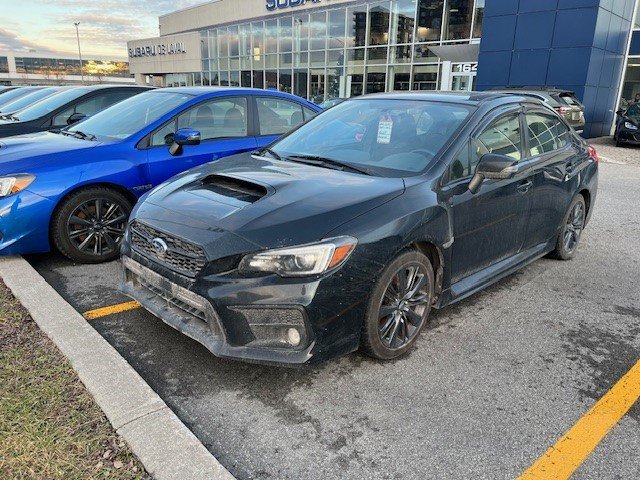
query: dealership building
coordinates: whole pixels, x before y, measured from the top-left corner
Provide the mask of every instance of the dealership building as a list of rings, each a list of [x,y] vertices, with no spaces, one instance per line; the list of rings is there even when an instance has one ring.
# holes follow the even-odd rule
[[[640,90],[640,27],[635,0],[216,0],[159,17],[160,37],[128,41],[129,68],[138,83],[162,86],[221,85],[277,89],[293,93],[317,102],[330,98],[398,90],[450,90],[467,91],[516,86],[558,87],[574,91],[586,106],[586,136],[609,135],[619,105],[631,101]]]
[[[41,52],[32,50],[28,51],[0,51],[0,85],[65,85],[101,83],[123,83],[130,84],[134,83],[129,67],[128,61],[101,56],[92,56],[82,61],[82,69],[79,58]]]

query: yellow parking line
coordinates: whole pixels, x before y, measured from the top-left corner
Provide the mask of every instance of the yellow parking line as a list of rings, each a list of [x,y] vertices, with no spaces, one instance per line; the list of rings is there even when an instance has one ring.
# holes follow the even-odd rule
[[[621,379],[554,445],[525,472],[520,476],[518,480],[547,479],[568,479],[587,458],[608,433],[622,418],[640,397],[640,361],[638,361],[625,376]]]
[[[106,307],[93,310],[84,313],[83,317],[88,320],[92,320],[111,315],[128,311],[136,309],[142,307],[137,301],[128,302]]]

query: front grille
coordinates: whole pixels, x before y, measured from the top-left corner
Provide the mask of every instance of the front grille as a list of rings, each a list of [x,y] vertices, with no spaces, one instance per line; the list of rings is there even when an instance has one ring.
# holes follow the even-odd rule
[[[130,288],[134,298],[161,318],[177,319],[182,324],[198,324],[216,337],[220,337],[222,333],[219,320],[212,304],[202,297],[193,292],[170,281],[166,278],[124,255],[122,259],[125,275],[125,284]]]
[[[201,308],[190,305],[174,297],[160,288],[154,286],[147,282],[141,277],[137,277],[136,279],[140,286],[157,296],[161,298],[173,306],[188,314],[197,318],[205,322],[208,322],[205,311]]]
[[[190,277],[195,277],[204,267],[206,263],[206,256],[204,250],[199,246],[176,237],[157,230],[138,221],[134,221],[130,226],[131,243],[133,248],[139,253],[167,267]],[[157,239],[161,240],[167,245],[167,250],[165,254],[160,253],[154,248],[153,241]]]

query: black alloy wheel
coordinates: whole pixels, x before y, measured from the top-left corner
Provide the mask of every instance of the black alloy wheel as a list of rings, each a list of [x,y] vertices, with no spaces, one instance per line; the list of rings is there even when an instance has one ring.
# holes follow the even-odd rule
[[[562,229],[558,237],[555,250],[551,254],[552,257],[563,260],[570,260],[575,254],[579,245],[581,237],[585,227],[587,214],[586,203],[584,197],[579,194],[572,202],[565,217]]]
[[[102,187],[94,187],[75,193],[67,199],[58,210],[54,222],[52,235],[56,246],[60,252],[75,262],[84,263],[99,263],[113,260],[119,257],[120,244],[124,236],[127,223],[132,207],[131,202],[121,193]]]
[[[405,353],[412,345],[425,325],[432,305],[434,279],[433,268],[427,257],[420,252],[409,251],[400,255],[386,268],[376,286],[370,302],[367,319],[363,328],[362,345],[364,351],[375,358],[384,359],[392,359]]]

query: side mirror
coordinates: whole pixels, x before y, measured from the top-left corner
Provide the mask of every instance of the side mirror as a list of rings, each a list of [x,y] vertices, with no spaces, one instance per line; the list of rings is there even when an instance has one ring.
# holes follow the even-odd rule
[[[513,177],[518,171],[517,161],[508,156],[493,154],[484,154],[481,158],[476,169],[475,174],[468,187],[469,191],[473,194],[477,193],[485,179],[508,179]]]
[[[199,145],[201,142],[201,135],[200,131],[194,129],[188,128],[182,128],[173,134],[173,142],[170,147],[169,152],[173,155],[178,155],[181,151],[183,146],[188,145]]]
[[[625,112],[623,109],[618,109],[620,110],[617,110],[616,114],[620,116],[623,116]]]
[[[73,113],[67,120],[67,125],[72,125],[79,122],[84,119],[88,116],[82,113]]]

